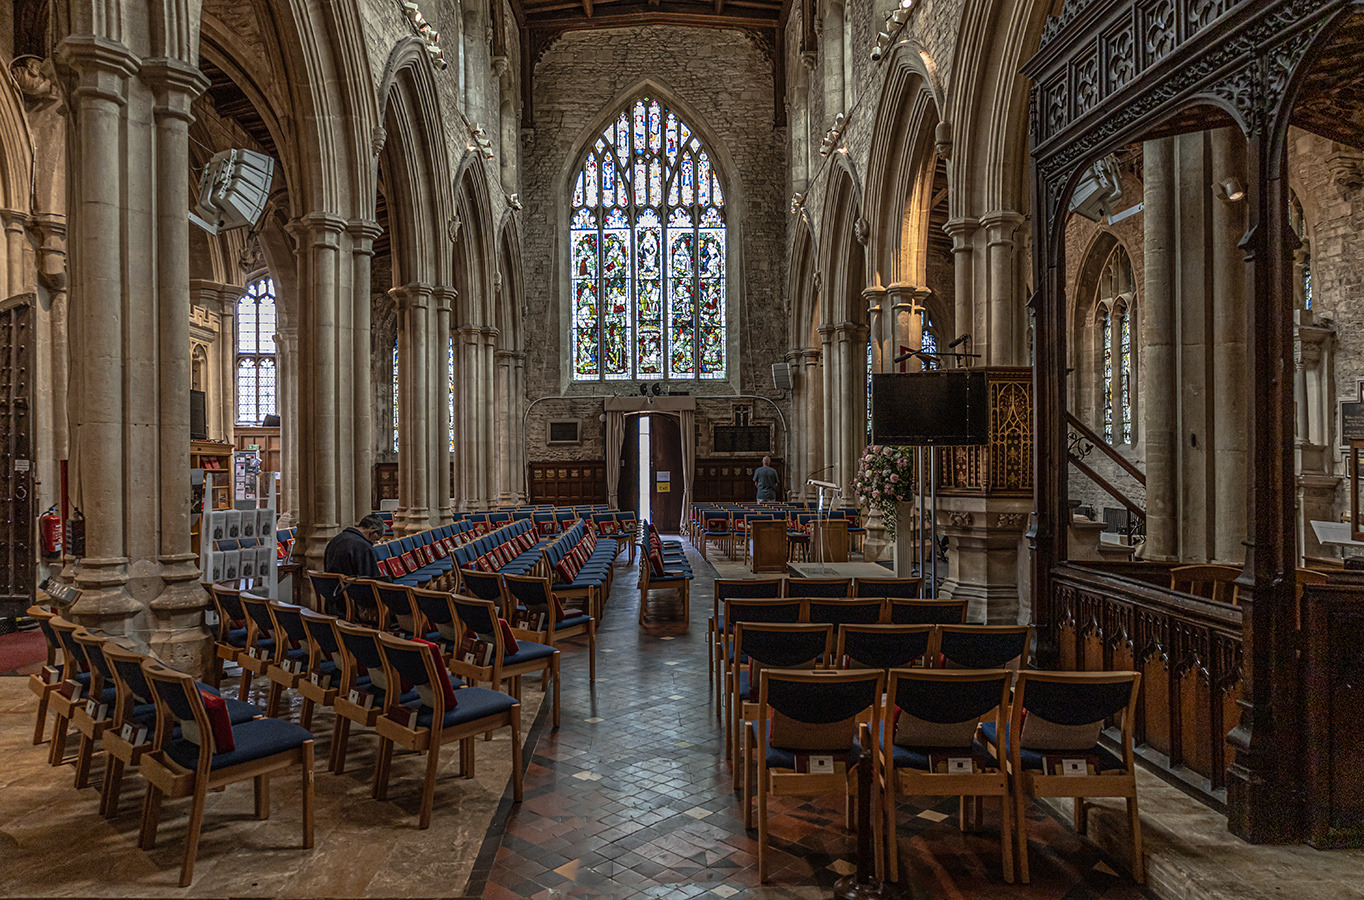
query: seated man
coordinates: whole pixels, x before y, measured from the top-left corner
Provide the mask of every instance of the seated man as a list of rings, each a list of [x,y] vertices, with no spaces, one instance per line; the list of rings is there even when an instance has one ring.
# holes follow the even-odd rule
[[[329,542],[324,552],[324,572],[335,573],[352,578],[382,579],[372,546],[385,532],[385,523],[379,515],[371,513],[360,520],[356,526],[346,528]],[[328,613],[339,616],[345,605],[335,596],[329,604]],[[362,617],[373,615],[375,608],[371,602],[368,608],[359,610]]]

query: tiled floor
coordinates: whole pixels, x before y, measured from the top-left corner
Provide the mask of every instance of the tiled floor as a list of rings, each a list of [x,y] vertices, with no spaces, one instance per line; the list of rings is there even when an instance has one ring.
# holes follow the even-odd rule
[[[532,897],[683,897],[828,898],[837,879],[853,871],[855,836],[842,826],[842,799],[835,794],[807,802],[779,797],[771,823],[773,854],[767,886],[757,882],[756,834],[745,831],[738,794],[732,792],[707,676],[705,622],[711,608],[713,570],[692,552],[697,577],[692,590],[690,627],[651,618],[644,628],[637,626],[638,592],[634,570],[619,567],[599,637],[598,677],[593,690],[582,679],[564,678],[562,729],[549,731],[543,714],[532,732],[524,803],[499,810],[465,894],[495,900]],[[1120,868],[1036,806],[1031,812],[1032,885],[1007,885],[1001,877],[998,811],[987,807],[983,832],[965,835],[956,828],[956,798],[931,806],[902,805],[899,824],[904,877],[886,896],[972,898],[1013,897],[1090,900],[1145,897]],[[650,603],[650,612],[666,613],[660,591]]]

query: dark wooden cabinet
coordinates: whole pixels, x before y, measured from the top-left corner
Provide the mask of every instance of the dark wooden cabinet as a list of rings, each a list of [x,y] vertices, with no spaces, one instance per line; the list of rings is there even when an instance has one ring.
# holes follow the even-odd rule
[[[751,501],[756,498],[756,487],[753,482],[753,473],[762,463],[762,457],[711,458],[697,459],[695,466],[696,481],[692,492],[694,502],[728,502]],[[773,458],[771,464],[778,472],[780,480],[777,489],[779,498],[785,498],[791,487],[788,483],[783,459]]]
[[[529,481],[530,502],[538,504],[571,505],[604,504],[607,500],[605,462],[600,460],[568,462],[530,462],[529,467]]]

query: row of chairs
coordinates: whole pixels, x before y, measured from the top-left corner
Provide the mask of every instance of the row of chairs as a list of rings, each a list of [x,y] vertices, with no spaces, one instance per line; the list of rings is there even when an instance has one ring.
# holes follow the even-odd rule
[[[641,541],[641,560],[639,580],[640,594],[638,624],[644,626],[649,604],[650,593],[655,590],[676,590],[680,608],[680,621],[686,626],[690,619],[690,584],[694,576],[681,541],[664,541],[654,524],[646,520]]]
[[[1029,882],[1027,803],[1038,796],[1074,798],[1076,831],[1086,831],[1086,797],[1125,798],[1132,839],[1132,873],[1138,884],[1146,881],[1138,810],[1132,733],[1140,679],[1137,672],[1086,673],[1019,671],[1005,669],[801,668],[763,669],[753,683],[752,714],[744,732],[743,751],[745,823],[751,828],[756,803],[760,881],[767,878],[769,796],[780,794],[816,794],[838,789],[849,792],[848,818],[851,825],[859,758],[870,752],[872,812],[878,876],[898,880],[897,802],[900,796],[958,796],[960,824],[964,831],[973,811],[976,829],[980,827],[982,797],[1000,798],[1002,869],[1007,883],[1015,880],[1015,844],[1019,878]],[[1103,729],[1115,717],[1121,724],[1117,753],[1099,741]]]

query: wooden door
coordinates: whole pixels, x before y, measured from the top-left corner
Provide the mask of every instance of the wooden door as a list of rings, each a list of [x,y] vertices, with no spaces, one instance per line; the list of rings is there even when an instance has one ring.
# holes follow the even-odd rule
[[[0,310],[0,616],[17,616],[33,602],[35,574],[35,534],[37,511],[35,507],[31,410],[32,402],[30,378],[34,368],[33,327],[33,306],[25,302],[19,302]]]
[[[639,430],[640,416],[631,415],[624,418],[624,445],[621,451],[621,459],[618,486],[618,508],[623,511],[630,511],[639,515],[639,475],[640,469]]]
[[[679,532],[683,495],[682,449],[679,418],[668,415],[650,415],[650,424],[652,467],[650,482],[652,512],[655,526],[662,532],[675,533]]]

